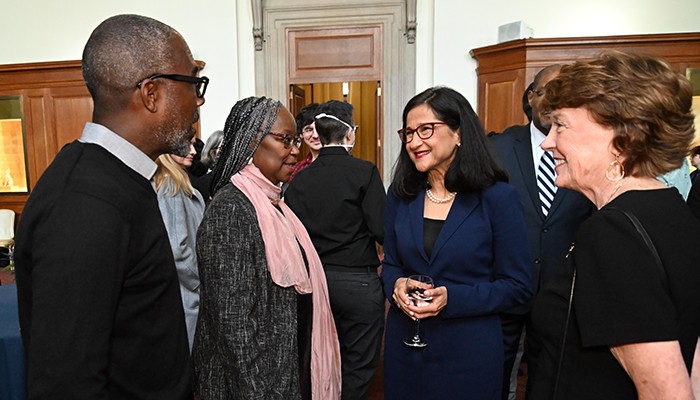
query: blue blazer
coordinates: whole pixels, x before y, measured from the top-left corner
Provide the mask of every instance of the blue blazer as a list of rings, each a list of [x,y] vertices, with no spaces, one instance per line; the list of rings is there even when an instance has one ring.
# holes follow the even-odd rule
[[[564,188],[558,188],[548,215],[545,217],[541,210],[531,146],[529,125],[509,127],[501,135],[495,135],[490,138],[492,148],[509,175],[509,183],[516,187],[523,207],[531,256],[531,261],[537,289],[547,281],[562,264],[580,224],[597,209],[583,194]]]
[[[500,396],[504,351],[499,313],[529,301],[533,293],[532,273],[523,213],[516,188],[504,183],[497,183],[479,193],[458,193],[437,239],[430,258],[425,252],[423,239],[424,191],[409,201],[400,201],[389,191],[385,216],[385,237],[382,276],[386,294],[392,304],[388,314],[385,341],[385,399],[413,397],[426,398],[443,398],[495,399]],[[448,294],[447,305],[438,316],[421,320],[421,334],[429,343],[425,349],[418,350],[405,346],[402,340],[413,335],[416,324],[396,307],[391,298],[395,280],[412,274],[424,274],[432,277],[436,286],[445,286]]]

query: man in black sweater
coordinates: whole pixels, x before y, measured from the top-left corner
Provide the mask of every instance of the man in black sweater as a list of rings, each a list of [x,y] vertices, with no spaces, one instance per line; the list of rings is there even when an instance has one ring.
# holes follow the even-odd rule
[[[171,27],[149,18],[132,15],[120,15],[108,19],[97,27],[86,44],[83,55],[83,75],[94,102],[93,122],[87,124],[80,139],[63,148],[35,186],[25,207],[16,235],[16,275],[21,330],[26,352],[28,399],[192,399],[191,370],[185,325],[175,265],[151,180],[156,169],[155,158],[162,153],[184,154],[192,137],[208,79],[196,77],[199,70],[183,38]]]

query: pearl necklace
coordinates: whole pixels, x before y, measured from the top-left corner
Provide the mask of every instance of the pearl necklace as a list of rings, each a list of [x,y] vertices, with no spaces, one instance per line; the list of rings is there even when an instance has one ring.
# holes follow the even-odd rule
[[[426,192],[428,199],[434,203],[439,204],[445,203],[450,201],[454,198],[457,193],[455,192],[450,192],[446,197],[442,198],[437,198],[431,191],[431,189],[427,189]]]

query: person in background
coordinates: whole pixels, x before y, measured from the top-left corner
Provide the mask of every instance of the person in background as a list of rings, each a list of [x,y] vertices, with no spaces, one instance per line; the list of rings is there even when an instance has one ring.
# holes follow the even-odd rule
[[[208,167],[204,166],[201,162],[201,157],[203,153],[204,142],[196,136],[194,139],[194,146],[196,153],[193,159],[192,165],[188,168],[186,170],[190,178],[191,182],[207,173]]]
[[[700,299],[697,295],[700,279],[699,259],[700,225],[675,189],[667,187],[656,178],[686,162],[687,149],[694,136],[693,117],[691,110],[692,90],[690,82],[658,58],[607,51],[596,59],[564,66],[558,76],[548,83],[538,111],[552,122],[552,129],[541,146],[554,154],[557,175],[556,184],[582,193],[599,209],[580,226],[573,247],[564,264],[539,292],[533,303],[531,328],[528,332],[528,399],[693,399],[689,376],[700,333]],[[642,228],[636,227],[630,215],[637,219]],[[659,259],[655,259],[652,246],[657,250]],[[649,241],[643,237],[642,229],[648,233]],[[653,82],[643,86],[638,82]]]
[[[695,185],[697,180],[700,175],[700,146],[696,146],[691,149],[690,154],[690,163],[695,169],[690,175],[692,185]]]
[[[657,177],[657,179],[669,187],[675,188],[682,197],[684,201],[687,200],[692,184],[689,165],[686,161],[677,168]]]
[[[592,203],[580,193],[565,188],[555,189],[552,177],[543,176],[539,169],[540,165],[546,166],[553,176],[553,161],[543,159],[547,156],[540,146],[548,134],[551,127],[548,121],[542,119],[539,115],[539,107],[546,85],[558,75],[561,65],[547,66],[537,73],[527,94],[527,101],[531,109],[531,121],[528,125],[508,127],[501,135],[491,135],[490,140],[491,148],[508,173],[509,183],[517,188],[520,202],[523,208],[531,257],[530,263],[534,278],[536,291],[561,267],[579,226],[595,209]],[[503,332],[505,355],[503,389],[503,399],[514,400],[517,387],[517,375],[521,358],[523,354],[519,349],[524,338],[524,328],[529,317],[530,304],[525,304],[502,313]],[[542,188],[550,195],[542,201],[539,193],[542,180],[549,182],[549,186]]]
[[[360,400],[366,398],[379,362],[384,322],[385,300],[377,269],[380,263],[377,253],[377,245],[382,245],[384,236],[383,227],[386,196],[376,165],[353,157],[348,152],[355,140],[355,127],[353,119],[353,107],[348,103],[332,100],[317,107],[315,126],[322,145],[316,161],[299,173],[285,191],[285,200],[306,228],[323,265],[327,280],[331,306],[340,344],[343,388],[342,400]]]
[[[319,105],[316,102],[303,107],[296,115],[297,132],[303,139],[306,144],[309,148],[309,152],[306,157],[296,164],[290,178],[290,182],[292,181],[296,174],[310,165],[318,156],[322,146],[319,136],[315,128],[315,120],[314,118],[317,114],[317,109]]]
[[[191,372],[187,335],[176,268],[151,178],[157,169],[156,158],[165,153],[187,156],[208,82],[207,78],[198,76],[199,68],[182,36],[171,27],[153,19],[135,15],[118,15],[105,20],[92,33],[83,51],[82,73],[94,104],[92,122],[86,124],[80,139],[67,145],[60,151],[34,187],[23,212],[16,234],[16,273],[20,324],[26,355],[28,399],[192,399]]]
[[[192,142],[188,155],[184,157],[173,154],[166,154],[159,156],[156,160],[158,168],[154,176],[155,187],[157,192],[159,206],[168,235],[178,274],[190,351],[192,348],[199,307],[199,277],[195,244],[197,229],[202,219],[205,206],[204,200],[198,191],[192,187],[185,169],[192,164],[196,151]]]
[[[202,399],[293,399],[336,400],[340,398],[340,359],[337,335],[330,308],[325,276],[317,253],[303,225],[281,198],[280,183],[288,181],[295,163],[301,139],[297,134],[294,118],[280,102],[263,97],[251,97],[239,101],[234,105],[225,124],[223,145],[213,171],[212,198],[197,234],[197,253],[200,271],[200,311],[193,352],[196,386]]]
[[[403,127],[398,133],[403,143],[387,198],[382,278],[387,296],[392,303],[386,321],[384,368],[385,398],[389,400],[410,398],[481,399],[495,400],[501,398],[504,351],[500,313],[528,302],[533,294],[532,274],[523,212],[516,188],[505,183],[507,177],[493,156],[477,116],[466,99],[451,88],[433,87],[413,97],[403,109]],[[415,274],[431,276],[435,287],[426,289],[422,295],[433,298],[429,304],[413,304],[406,295],[408,277]],[[416,334],[416,319],[420,320],[420,336],[425,338],[428,346],[421,348],[409,347],[405,341]]]
[[[211,171],[218,157],[221,144],[223,141],[223,131],[217,130],[212,133],[207,140],[203,148],[200,163],[208,169],[206,173],[192,181],[192,186],[199,191],[207,204],[210,202],[210,187],[212,179]]]
[[[700,167],[700,146],[695,146],[691,151],[690,155],[691,159],[691,163],[696,169],[691,175],[692,185],[691,189],[688,195],[687,202],[688,206],[696,217],[700,219],[700,174],[698,170]]]

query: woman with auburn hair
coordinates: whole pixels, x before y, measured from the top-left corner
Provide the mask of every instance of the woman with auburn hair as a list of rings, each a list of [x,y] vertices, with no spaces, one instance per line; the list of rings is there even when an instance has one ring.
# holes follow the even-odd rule
[[[203,217],[205,203],[200,193],[192,187],[186,169],[192,165],[195,152],[193,139],[189,152],[185,158],[171,154],[164,154],[155,159],[158,167],[153,179],[155,183],[160,211],[167,231],[177,270],[187,330],[190,352],[192,348],[199,309],[199,288],[200,284],[195,246],[197,229]]]
[[[692,90],[689,81],[674,71],[663,61],[653,57],[608,51],[592,61],[563,66],[559,75],[546,86],[541,112],[552,120],[552,129],[541,147],[554,153],[557,186],[580,191],[599,208],[581,227],[563,268],[535,297],[528,346],[528,399],[692,399],[689,376],[700,331],[700,299],[697,295],[700,279],[696,261],[700,256],[700,225],[675,189],[666,187],[656,177],[679,167],[694,136],[693,117],[691,110]]]

